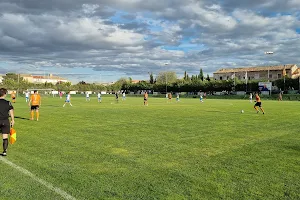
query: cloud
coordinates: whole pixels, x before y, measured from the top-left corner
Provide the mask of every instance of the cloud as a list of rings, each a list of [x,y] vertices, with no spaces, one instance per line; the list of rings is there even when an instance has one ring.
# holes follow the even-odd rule
[[[169,69],[181,74],[186,70],[190,73],[198,73],[201,66],[205,73],[211,73],[222,67],[236,67],[253,65],[299,63],[298,53],[300,44],[299,23],[300,12],[296,9],[300,6],[299,1],[289,0],[282,2],[275,0],[255,0],[237,1],[229,0],[219,1],[215,0],[211,1],[205,0],[201,1],[191,0],[184,1],[174,0],[155,0],[151,1],[131,0],[79,0],[75,1],[67,0],[40,1],[36,0],[1,0],[0,5],[0,60],[6,62],[9,70],[21,70],[31,72],[36,69],[71,73],[75,70],[79,73],[87,71],[97,73],[110,72],[131,76],[147,76],[149,71],[156,73],[165,69],[164,62],[171,62]],[[264,56],[263,51],[275,51],[274,56]],[[77,80],[83,77],[78,75]],[[111,79],[119,79],[112,76]]]

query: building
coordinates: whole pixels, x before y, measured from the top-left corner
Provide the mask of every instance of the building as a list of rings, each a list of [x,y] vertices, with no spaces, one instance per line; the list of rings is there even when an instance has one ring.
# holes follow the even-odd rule
[[[240,80],[265,80],[272,81],[283,78],[286,74],[286,77],[295,79],[296,77],[297,79],[300,75],[300,69],[294,64],[286,64],[288,65],[268,66],[253,67],[239,68],[226,68],[220,69],[214,73],[213,74],[213,78],[216,80],[226,80],[233,79],[234,77]]]
[[[20,74],[20,75],[24,80],[29,82],[30,83],[47,83],[45,82],[55,84],[59,82],[72,82],[68,80],[61,77],[55,76],[54,76],[51,74],[44,76],[36,75]]]
[[[3,78],[5,75],[0,74],[0,83],[4,82],[3,81]]]

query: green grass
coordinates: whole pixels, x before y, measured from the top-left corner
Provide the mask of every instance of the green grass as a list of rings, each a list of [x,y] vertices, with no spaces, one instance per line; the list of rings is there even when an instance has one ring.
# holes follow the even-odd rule
[[[10,146],[6,159],[27,170],[44,180],[65,191],[77,199],[239,199],[300,199],[300,163],[299,102],[283,102],[262,100],[266,115],[256,114],[251,103],[246,100],[208,100],[201,104],[198,99],[184,99],[180,102],[167,103],[163,98],[150,98],[148,107],[143,106],[143,98],[128,97],[124,102],[115,103],[112,97],[103,97],[102,104],[96,103],[96,97],[92,97],[92,102],[86,102],[84,97],[72,98],[73,107],[62,107],[64,99],[54,98],[43,98],[40,117],[40,121],[29,121],[29,108],[21,97],[14,106],[16,118],[17,142]],[[63,199],[60,196],[27,176],[0,161],[1,174],[0,179],[1,199]],[[239,113],[243,109],[245,113]]]

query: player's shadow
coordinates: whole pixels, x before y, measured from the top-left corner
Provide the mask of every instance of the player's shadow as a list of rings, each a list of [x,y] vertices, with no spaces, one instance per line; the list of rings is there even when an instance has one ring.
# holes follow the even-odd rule
[[[47,105],[47,107],[61,107],[63,106],[55,105]]]
[[[31,120],[29,118],[19,117],[20,116],[16,116],[13,118],[25,120]]]

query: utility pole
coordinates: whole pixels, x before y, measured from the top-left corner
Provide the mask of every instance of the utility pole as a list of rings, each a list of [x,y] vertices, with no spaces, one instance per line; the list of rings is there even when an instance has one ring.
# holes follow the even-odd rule
[[[166,77],[166,90],[165,88],[166,92],[166,99],[167,97],[167,71],[166,69],[165,77],[166,75],[165,79]],[[165,66],[169,65],[169,63],[165,63]],[[166,68],[167,69],[167,66]]]

